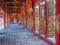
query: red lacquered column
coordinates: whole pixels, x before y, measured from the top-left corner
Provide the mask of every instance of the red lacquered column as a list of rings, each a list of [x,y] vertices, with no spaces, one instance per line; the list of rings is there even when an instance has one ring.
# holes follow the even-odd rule
[[[6,16],[4,11],[4,27],[6,27]]]
[[[60,0],[56,0],[56,28],[57,26],[56,33],[56,45],[60,45]]]
[[[45,7],[44,5],[45,9],[44,11],[46,12],[44,12],[45,16],[45,30],[44,34],[45,32],[45,37],[47,37],[47,4],[46,0],[45,1]]]
[[[33,22],[32,31],[35,32],[35,18],[34,11],[32,12],[32,16]]]

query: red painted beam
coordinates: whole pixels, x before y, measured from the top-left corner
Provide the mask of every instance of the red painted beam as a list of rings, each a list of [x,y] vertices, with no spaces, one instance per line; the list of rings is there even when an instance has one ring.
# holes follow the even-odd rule
[[[36,2],[36,0],[32,0],[32,3],[35,4]]]
[[[20,13],[22,11],[11,11],[9,12],[16,13]]]
[[[35,4],[40,1],[45,1],[43,0],[32,0],[32,3]]]

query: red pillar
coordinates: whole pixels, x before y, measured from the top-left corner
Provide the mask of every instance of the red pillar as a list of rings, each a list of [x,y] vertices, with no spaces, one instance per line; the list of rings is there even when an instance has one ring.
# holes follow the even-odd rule
[[[34,10],[32,13],[32,17],[33,23],[32,32],[36,33],[35,32],[35,19]]]
[[[45,0],[45,4],[44,9],[45,7],[44,12],[45,10],[44,15],[45,13],[44,17],[45,15],[45,29],[44,34],[45,32],[45,37],[47,37],[47,1]]]
[[[4,26],[6,29],[6,16],[4,11]]]
[[[0,24],[2,28],[2,18],[3,17],[0,17],[1,18],[0,22],[1,22]]]
[[[56,0],[56,28],[57,26],[56,33],[56,45],[60,45],[60,0]]]
[[[10,17],[10,24],[11,24],[13,20],[11,15]]]
[[[8,23],[9,25],[10,23],[10,16],[8,14],[8,20],[9,18]]]
[[[9,24],[11,24],[11,16],[9,14]]]
[[[7,18],[8,22],[8,26],[10,22],[9,18],[10,18],[8,14],[7,16],[8,20]]]
[[[25,26],[27,27],[27,15],[26,11],[27,9],[27,5],[25,1],[25,12],[26,24]]]
[[[7,22],[6,20],[7,27],[8,25],[8,15],[6,15],[7,20],[6,18]]]
[[[9,25],[9,15],[7,15],[7,25]]]

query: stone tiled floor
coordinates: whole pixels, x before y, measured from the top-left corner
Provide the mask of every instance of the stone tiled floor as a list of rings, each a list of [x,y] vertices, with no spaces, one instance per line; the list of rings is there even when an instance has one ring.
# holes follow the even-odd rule
[[[2,39],[0,39],[0,45],[50,45],[48,44],[34,35],[33,36],[33,32],[32,34],[28,29],[25,28],[20,24],[21,25],[17,24],[12,24],[8,26],[7,29],[5,29],[7,33],[6,35],[7,36]]]

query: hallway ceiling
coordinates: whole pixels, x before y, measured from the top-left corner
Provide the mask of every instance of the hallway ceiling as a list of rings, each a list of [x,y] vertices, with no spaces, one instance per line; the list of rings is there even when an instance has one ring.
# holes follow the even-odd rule
[[[16,1],[21,2],[25,2],[27,0],[4,0],[4,2],[12,2]]]
[[[27,0],[3,0],[3,1],[5,5],[6,10],[10,13],[13,13],[13,11],[17,11],[15,13],[19,11],[21,11],[21,9],[23,5],[23,3]]]
[[[22,8],[24,4],[22,4],[26,2],[24,1],[27,1],[28,3],[27,4],[31,2],[28,2],[30,0],[4,0],[0,0],[1,5],[2,4],[1,6],[3,6],[4,10],[8,12],[9,13],[13,13],[13,11],[17,11],[16,12],[23,10],[20,8]],[[31,0],[31,1],[35,2],[40,0]],[[3,3],[1,3],[1,2],[2,2]]]
[[[6,13],[11,16],[13,16],[14,14],[14,16],[18,14],[20,14],[20,13],[22,9],[20,8],[22,8],[24,4],[22,3],[25,3],[26,0],[0,0],[0,6],[4,11]]]

